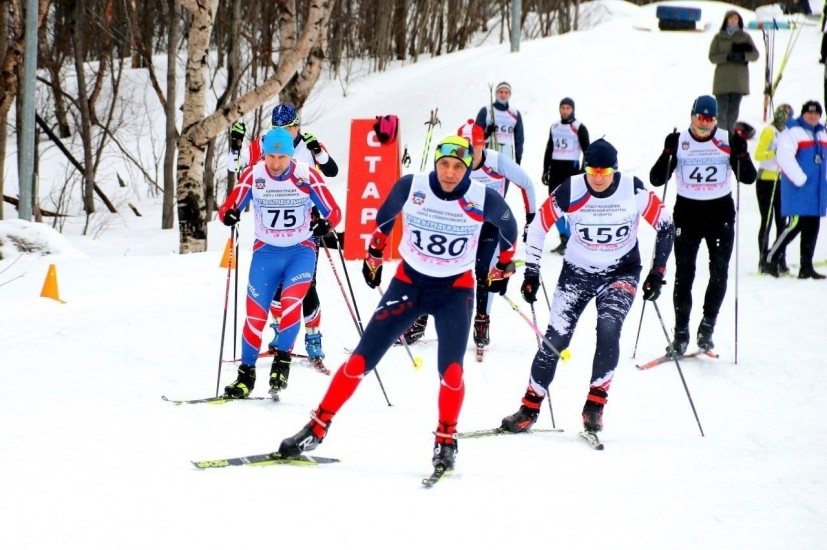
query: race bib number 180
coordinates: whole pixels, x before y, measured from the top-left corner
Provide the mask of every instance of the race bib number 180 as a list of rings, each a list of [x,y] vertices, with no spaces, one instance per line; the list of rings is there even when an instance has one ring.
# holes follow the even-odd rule
[[[424,255],[446,260],[456,259],[464,253],[467,247],[468,241],[468,236],[449,236],[439,233],[433,233],[419,229],[415,229],[410,232],[410,241],[414,248]]]

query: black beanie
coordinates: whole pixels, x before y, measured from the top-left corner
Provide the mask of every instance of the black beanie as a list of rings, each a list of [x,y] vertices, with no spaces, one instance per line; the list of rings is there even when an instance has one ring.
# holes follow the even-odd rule
[[[609,142],[601,138],[590,144],[585,153],[584,157],[585,161],[585,165],[597,168],[612,168],[617,169],[618,165],[617,158],[617,151]]]
[[[560,102],[560,106],[566,105],[570,106],[573,110],[575,109],[575,105],[574,101],[570,98],[568,97],[564,97]]]
[[[821,104],[817,101],[813,100],[809,100],[803,104],[801,111],[802,115],[807,112],[817,112],[820,116],[824,113]]]

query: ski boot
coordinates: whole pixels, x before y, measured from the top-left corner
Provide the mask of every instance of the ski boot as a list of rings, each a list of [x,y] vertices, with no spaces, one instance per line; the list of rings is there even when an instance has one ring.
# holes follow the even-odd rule
[[[602,419],[603,413],[603,409],[607,399],[607,392],[595,387],[590,387],[589,394],[585,403],[582,414],[584,429],[587,432],[597,433],[603,429],[603,423]]]
[[[278,453],[285,457],[296,457],[307,451],[317,448],[325,438],[331,422],[334,415],[319,408],[312,413],[310,422],[304,426],[301,430],[291,437],[285,439],[281,442]]]
[[[237,379],[227,386],[225,388],[224,398],[235,399],[239,399],[247,397],[254,388],[256,377],[255,365],[247,365],[241,364],[238,369]]]
[[[287,388],[292,357],[289,352],[277,350],[276,355],[272,363],[269,381],[270,388],[269,393],[275,400],[279,392]]]
[[[450,425],[439,422],[438,430],[435,434],[434,455],[433,453],[432,464],[436,469],[440,467],[446,471],[454,469],[456,455],[458,452],[458,445],[456,437],[456,424]]]
[[[311,363],[318,367],[324,367],[322,360],[326,357],[321,346],[321,340],[322,336],[318,328],[306,326],[305,329],[305,344],[308,357]]]
[[[428,316],[424,315],[415,320],[412,326],[408,328],[404,334],[405,341],[408,345],[412,345],[423,337],[428,321]]]
[[[473,336],[475,344],[479,347],[488,345],[490,344],[489,329],[490,319],[489,315],[482,313],[477,313],[474,320],[474,332]]]
[[[275,355],[278,348],[279,327],[280,323],[280,319],[274,319],[274,322],[270,324],[270,327],[274,329],[275,334],[273,339],[268,345],[268,349],[269,353]]]
[[[780,274],[789,274],[790,270],[786,262],[785,254],[781,254],[778,259],[778,270]]]
[[[666,351],[667,355],[674,350],[675,355],[679,356],[685,354],[688,347],[689,339],[690,335],[688,326],[680,327],[676,326],[674,330],[674,338],[671,345],[667,346]]]
[[[802,265],[799,271],[798,279],[813,279],[818,280],[825,279],[825,275],[816,272],[812,266],[808,266],[806,267]]]
[[[502,419],[500,430],[512,433],[518,433],[528,431],[538,419],[543,397],[538,395],[529,388],[524,396],[520,409],[515,413]]]
[[[561,255],[565,255],[567,244],[569,240],[569,236],[560,235],[560,244],[554,249],[550,252]]]
[[[704,350],[711,350],[715,347],[712,338],[716,321],[716,318],[703,317],[698,329],[697,338],[696,342],[699,347]]]

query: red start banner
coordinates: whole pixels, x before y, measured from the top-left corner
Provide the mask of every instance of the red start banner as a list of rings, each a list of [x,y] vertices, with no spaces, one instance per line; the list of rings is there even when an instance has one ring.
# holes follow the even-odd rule
[[[346,208],[344,257],[349,260],[363,259],[374,229],[377,211],[388,195],[393,185],[401,176],[401,162],[400,141],[398,137],[387,143],[381,143],[377,138],[374,128],[375,120],[352,120],[351,126]],[[398,246],[401,236],[401,221],[397,219],[384,253],[385,260],[399,259]]]

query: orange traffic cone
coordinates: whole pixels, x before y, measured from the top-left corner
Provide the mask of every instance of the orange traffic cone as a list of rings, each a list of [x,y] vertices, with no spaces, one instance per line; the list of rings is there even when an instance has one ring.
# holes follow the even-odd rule
[[[227,242],[220,264],[219,268],[229,268],[231,263],[233,269],[238,268],[234,259],[233,240],[231,237]]]
[[[66,303],[59,298],[58,284],[55,264],[50,264],[44,284],[41,293],[41,297],[51,298],[62,303]]]

